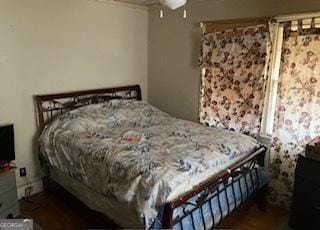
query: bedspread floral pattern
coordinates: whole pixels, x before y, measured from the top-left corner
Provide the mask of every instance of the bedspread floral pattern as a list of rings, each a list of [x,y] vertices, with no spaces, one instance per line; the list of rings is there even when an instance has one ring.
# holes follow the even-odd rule
[[[205,34],[202,38],[202,50],[200,60],[200,65],[204,72],[202,76],[200,103],[200,122],[207,125],[229,129],[255,136],[260,132],[260,127],[262,118],[263,104],[265,92],[265,80],[264,75],[268,61],[268,55],[270,48],[269,34],[267,25],[260,25],[255,27],[244,28],[240,30],[218,33],[213,33]]]
[[[272,201],[284,207],[289,208],[292,196],[294,177],[294,171],[298,154],[304,152],[306,144],[313,138],[320,134],[320,34],[320,30],[310,30],[295,32],[288,31],[290,27],[287,30],[283,45],[280,78],[278,92],[278,96],[275,117],[273,138],[271,150],[271,166],[275,179],[271,181],[271,191],[270,196]]]
[[[57,119],[44,130],[40,138],[41,153],[45,156],[52,166],[56,167],[103,195],[114,198],[135,208],[147,228],[151,225],[159,210],[166,202],[169,195],[178,187],[192,182],[198,176],[211,170],[217,172],[222,170],[232,161],[246,156],[261,146],[255,139],[248,136],[222,129],[203,126],[199,124],[173,118],[144,102],[124,100],[113,100],[106,103],[86,106],[66,113]]]

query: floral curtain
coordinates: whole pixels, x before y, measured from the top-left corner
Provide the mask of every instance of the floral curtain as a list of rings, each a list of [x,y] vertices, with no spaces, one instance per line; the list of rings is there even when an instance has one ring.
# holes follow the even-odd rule
[[[201,123],[212,126],[224,128],[244,133],[254,136],[259,135],[262,117],[263,105],[265,93],[266,78],[265,74],[268,61],[268,55],[270,48],[270,41],[268,27],[267,25],[260,25],[255,27],[251,27],[216,33],[211,33],[203,35],[202,40],[202,47],[200,61],[200,65],[203,70],[201,88],[199,117]]]
[[[271,151],[271,167],[274,179],[271,183],[271,190],[270,195],[271,201],[286,207],[290,206],[293,188],[294,171],[298,154],[305,151],[305,146],[311,139],[320,134],[320,38],[319,29],[300,30],[296,32],[291,32],[289,26],[285,26],[285,31],[281,62],[280,75],[278,89],[278,94]]]

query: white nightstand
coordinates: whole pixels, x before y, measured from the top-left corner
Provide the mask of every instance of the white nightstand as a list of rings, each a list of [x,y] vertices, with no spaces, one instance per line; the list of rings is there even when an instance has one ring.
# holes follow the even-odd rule
[[[0,219],[12,218],[16,218],[20,213],[20,210],[17,195],[17,191],[15,173],[15,169],[17,168],[12,167],[8,168],[10,169],[0,170]]]

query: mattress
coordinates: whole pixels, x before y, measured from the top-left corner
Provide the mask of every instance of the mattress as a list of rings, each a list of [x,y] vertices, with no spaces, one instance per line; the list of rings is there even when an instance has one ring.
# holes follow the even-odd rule
[[[164,113],[145,102],[128,100],[114,100],[104,103],[85,106],[68,112],[58,118],[45,128],[40,137],[40,145],[41,153],[51,166],[56,168],[93,190],[98,194],[125,204],[134,210],[140,222],[147,228],[151,227],[165,203],[178,197],[215,174],[227,169],[232,164],[247,157],[261,147],[258,141],[248,136],[230,131],[221,129],[208,127],[195,123],[174,118]]]
[[[133,207],[129,206],[125,203],[120,202],[115,199],[111,197],[108,197],[102,194],[98,193],[78,180],[73,178],[60,170],[54,167],[50,167],[50,177],[57,183],[74,196],[80,200],[85,204],[91,209],[95,211],[99,212],[105,215],[113,221],[118,225],[133,229],[143,229],[144,227],[140,220],[140,218]]]

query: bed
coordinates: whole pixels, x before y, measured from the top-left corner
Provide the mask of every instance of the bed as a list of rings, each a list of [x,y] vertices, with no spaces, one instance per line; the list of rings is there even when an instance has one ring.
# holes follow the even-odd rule
[[[204,126],[196,123],[174,118],[141,100],[141,91],[139,85],[36,96],[39,129],[40,159],[47,170],[48,178],[56,182],[92,209],[101,212],[123,228],[135,228],[158,229],[162,228],[185,229],[209,229],[217,226],[228,216],[249,200],[256,199],[261,209],[265,208],[265,195],[269,176],[263,169],[266,148],[249,136],[225,130]]]

